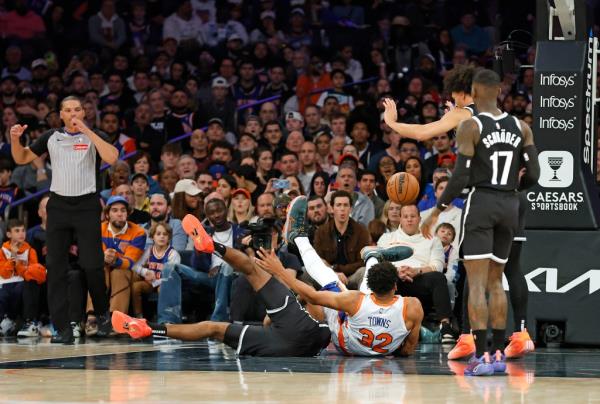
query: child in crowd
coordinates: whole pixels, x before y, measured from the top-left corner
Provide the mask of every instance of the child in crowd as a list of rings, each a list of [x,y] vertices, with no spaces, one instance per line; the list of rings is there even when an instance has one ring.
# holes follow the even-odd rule
[[[132,268],[141,278],[133,282],[133,303],[135,316],[139,318],[143,318],[142,305],[142,294],[148,294],[154,291],[159,291],[161,280],[161,272],[165,264],[179,264],[181,260],[179,253],[171,246],[172,234],[172,229],[167,222],[158,222],[151,227],[149,234],[154,243],[147,248],[142,256]]]
[[[0,335],[9,335],[14,332],[16,325],[15,321],[22,313],[24,320],[23,326],[17,334],[18,337],[35,337],[40,335],[37,320],[39,308],[40,287],[46,280],[46,268],[38,263],[37,252],[25,241],[26,233],[24,222],[16,219],[10,219],[7,223],[7,229],[6,236],[8,240],[2,244],[0,252],[0,316],[2,320],[0,324]]]
[[[446,223],[441,223],[436,229],[436,235],[442,243],[445,257],[445,263],[443,271],[447,279],[448,286],[452,305],[454,306],[456,287],[456,280],[459,255],[458,249],[453,246],[452,244],[456,236],[456,231],[453,225]]]

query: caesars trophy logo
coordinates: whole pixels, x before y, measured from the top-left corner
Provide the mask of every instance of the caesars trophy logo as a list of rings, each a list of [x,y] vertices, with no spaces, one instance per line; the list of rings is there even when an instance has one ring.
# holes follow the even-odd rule
[[[565,188],[571,186],[573,180],[574,166],[573,155],[566,151],[545,151],[539,154],[539,161],[541,170],[539,183],[542,187],[549,188]]]

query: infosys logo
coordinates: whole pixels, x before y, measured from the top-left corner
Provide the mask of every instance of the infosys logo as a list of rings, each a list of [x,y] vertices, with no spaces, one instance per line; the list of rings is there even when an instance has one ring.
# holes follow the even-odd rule
[[[540,96],[540,108],[558,108],[566,110],[574,107],[575,105],[576,96],[569,98],[565,98],[557,97],[553,96],[547,97]]]
[[[576,117],[569,119],[561,119],[553,117],[545,118],[539,117],[539,125],[540,129],[548,129],[565,131],[574,130]]]
[[[565,87],[563,88],[569,87],[574,85],[577,74],[567,75],[569,76],[563,75],[558,75],[553,73],[551,74],[540,74],[540,83],[542,86]]]

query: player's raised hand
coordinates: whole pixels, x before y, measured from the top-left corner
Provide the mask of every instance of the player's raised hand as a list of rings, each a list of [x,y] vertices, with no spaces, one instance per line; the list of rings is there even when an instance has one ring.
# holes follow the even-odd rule
[[[266,250],[262,247],[256,252],[258,257],[255,260],[256,264],[262,269],[269,273],[273,275],[279,274],[284,272],[285,270],[281,262],[273,250]]]
[[[28,125],[23,125],[15,124],[17,125],[13,125],[10,129],[10,135],[12,140],[18,140],[25,131],[27,129]]]
[[[397,121],[397,109],[395,101],[390,98],[386,98],[383,100],[383,104],[385,108],[384,115],[384,119],[387,124],[394,123]]]
[[[421,226],[421,233],[425,238],[430,239],[432,238],[431,231],[431,230],[433,226],[433,221],[434,219],[431,214],[423,223]]]
[[[448,113],[454,109],[455,109],[455,105],[450,101],[446,101],[444,111],[444,113]]]

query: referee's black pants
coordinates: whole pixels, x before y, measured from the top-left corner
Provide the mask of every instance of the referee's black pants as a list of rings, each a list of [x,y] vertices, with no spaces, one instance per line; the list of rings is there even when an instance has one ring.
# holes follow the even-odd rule
[[[451,305],[448,287],[445,275],[440,272],[435,271],[422,274],[413,278],[413,282],[397,281],[397,293],[403,296],[409,296],[418,298],[422,305],[426,315],[430,314],[432,310],[435,312],[435,319],[440,320],[451,317]]]
[[[48,253],[46,259],[47,270],[48,302],[51,319],[58,330],[62,331],[70,327],[69,316],[70,304],[79,304],[79,302],[69,302],[69,249],[72,241],[76,240],[78,248],[79,265],[85,273],[88,287],[96,313],[104,315],[108,310],[108,299],[103,271],[104,260],[102,248],[100,218],[102,210],[98,194],[91,194],[74,197],[65,197],[52,193],[47,204],[47,245]]]

